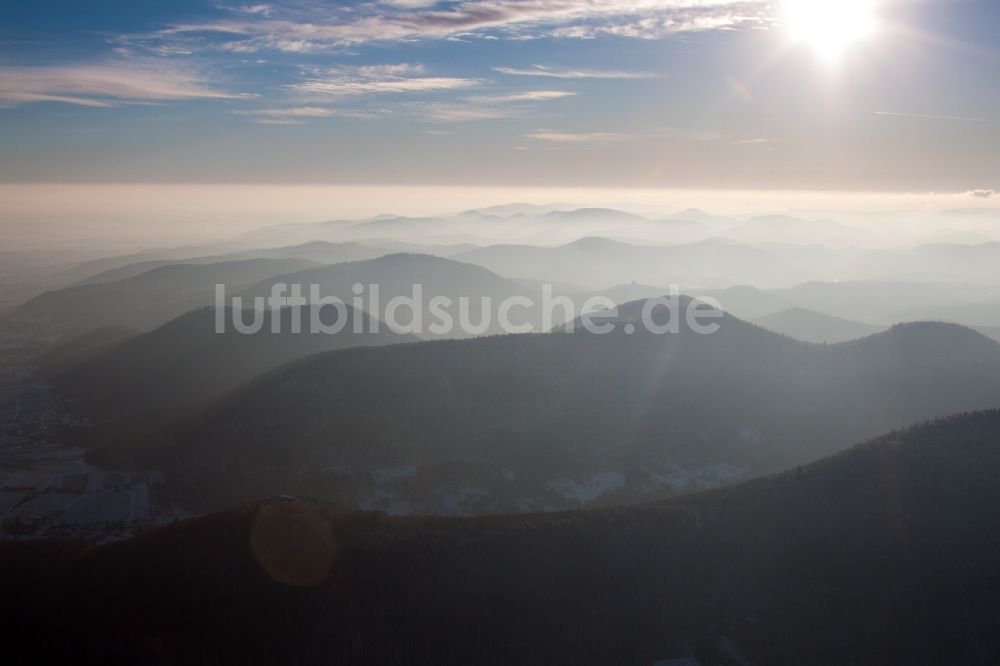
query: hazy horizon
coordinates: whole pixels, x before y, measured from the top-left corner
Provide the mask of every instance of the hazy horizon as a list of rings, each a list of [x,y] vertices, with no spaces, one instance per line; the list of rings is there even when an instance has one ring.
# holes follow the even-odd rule
[[[614,208],[652,217],[668,215],[692,208],[737,218],[794,212],[822,217],[837,213],[882,214],[959,210],[1000,210],[1000,197],[984,192],[931,193],[680,189],[551,187],[351,185],[294,185],[46,183],[16,184],[0,184],[0,238],[8,249],[27,249],[33,246],[62,247],[84,242],[87,246],[115,250],[222,240],[239,233],[266,226],[343,219],[360,219],[386,214],[406,216],[448,216],[470,209],[515,203]]]

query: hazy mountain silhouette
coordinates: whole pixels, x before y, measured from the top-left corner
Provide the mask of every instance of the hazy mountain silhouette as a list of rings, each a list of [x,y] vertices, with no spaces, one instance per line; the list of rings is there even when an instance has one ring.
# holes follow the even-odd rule
[[[1000,497],[1000,411],[959,416],[887,436],[809,466],[721,491],[636,507],[556,514],[462,519],[392,518],[379,514],[348,514],[305,500],[268,501],[156,530],[129,541],[91,550],[65,543],[2,545],[3,566],[23,572],[10,585],[2,624],[6,653],[16,658],[100,659],[102,663],[156,663],[443,664],[661,664],[992,664],[1000,647],[995,611],[1000,602],[1000,542],[994,524]]]
[[[751,274],[763,284],[795,282],[794,275],[809,274],[797,269],[793,271],[781,253],[720,240],[710,240],[681,245],[667,246],[636,245],[598,237],[589,237],[558,247],[543,247],[524,245],[495,245],[458,254],[455,259],[481,265],[504,276],[573,283],[601,289],[611,285],[635,281],[650,284],[696,284],[708,286],[727,286]]]
[[[518,215],[523,216],[536,216],[543,215],[550,212],[561,210],[571,210],[575,208],[572,204],[556,204],[542,205],[522,203],[512,203],[473,209],[462,213],[459,215],[475,214],[479,216],[498,217],[510,217]]]
[[[792,307],[792,304],[780,296],[769,291],[746,285],[736,285],[725,289],[711,290],[697,290],[693,292],[696,296],[710,298],[718,302],[725,311],[739,318],[749,321],[777,313]]]
[[[441,226],[442,222],[439,218],[425,217],[410,217],[391,215],[385,215],[356,223],[352,225],[351,230],[353,234],[394,236],[408,236],[418,234],[424,231],[433,232],[435,228]]]
[[[272,311],[261,312],[261,329],[257,333],[245,334],[234,329],[232,309],[227,308],[219,313],[213,308],[201,308],[187,313],[153,331],[136,336],[59,374],[50,373],[54,385],[73,398],[76,408],[102,425],[148,430],[170,418],[182,416],[260,375],[291,361],[321,352],[362,345],[373,346],[416,340],[381,327],[374,333],[367,313],[358,313],[347,307],[345,328],[337,334],[309,333],[311,309],[301,308],[299,312],[299,333],[292,332],[293,309],[281,310],[279,333],[272,332]],[[337,312],[328,308],[321,313],[323,322],[332,326],[337,320]],[[223,316],[224,332],[216,333],[217,314]],[[241,319],[248,324],[253,320],[253,312],[244,312]],[[355,317],[360,317],[361,333],[355,333]]]
[[[881,332],[886,328],[831,316],[803,308],[796,307],[753,320],[754,323],[767,329],[805,342],[822,343],[838,343],[865,337]]]
[[[1000,303],[989,298],[990,290],[959,284],[864,281],[849,281],[833,282],[811,281],[786,288],[762,289],[750,286],[737,286],[716,290],[696,290],[695,295],[714,298],[728,312],[742,318],[753,320],[792,308],[803,308],[843,319],[889,325],[909,321],[929,320],[950,321],[968,326],[989,325],[990,318],[1000,321]]]
[[[669,294],[669,289],[655,286],[633,283],[618,285],[597,293],[597,295],[608,297],[617,304],[623,304],[639,300],[663,296]],[[580,299],[583,300],[592,296],[588,293]]]
[[[362,308],[370,307],[371,285],[378,285],[380,312],[371,314],[379,316],[392,298],[399,297],[412,297],[414,285],[421,284],[424,307],[421,312],[422,338],[442,337],[466,337],[466,333],[457,326],[439,335],[428,329],[433,320],[429,311],[430,300],[436,296],[452,299],[452,305],[445,309],[459,322],[459,298],[468,298],[470,319],[473,324],[481,323],[483,298],[490,298],[493,309],[498,307],[501,299],[528,292],[541,292],[499,276],[477,265],[428,255],[414,254],[393,254],[375,259],[306,269],[298,272],[273,276],[244,290],[240,295],[249,306],[249,299],[270,295],[273,284],[303,284],[303,293],[308,295],[309,285],[318,285],[322,297],[335,297],[352,304],[355,297],[354,285],[359,284],[364,288]],[[413,320],[411,308],[402,308],[398,315],[400,324],[407,325]],[[484,333],[501,332],[496,323],[496,317],[491,315],[491,324]],[[527,315],[524,310],[517,315]]]
[[[118,326],[105,326],[85,333],[57,346],[52,350],[33,360],[38,375],[46,378],[63,374],[142,333],[136,330]]]
[[[113,267],[90,276],[78,282],[73,286],[105,284],[129,279],[155,269],[184,265],[200,265],[247,260],[253,258],[246,254],[234,253],[232,254],[203,256],[178,259],[170,258],[145,260]]]
[[[989,337],[995,340],[1000,341],[1000,327],[977,327],[976,330]]]
[[[717,334],[699,335],[682,326],[678,334],[627,333],[621,324],[638,320],[641,303],[619,307],[619,327],[607,336],[586,333],[508,336],[327,353],[289,366],[251,383],[203,415],[192,432],[161,453],[162,464],[179,464],[183,472],[170,475],[182,500],[214,506],[269,493],[306,492],[357,506],[385,506],[399,512],[475,513],[549,509],[663,497],[813,460],[884,431],[933,417],[1000,404],[1000,345],[974,331],[946,324],[910,324],[859,341],[829,346],[803,344],[726,315]],[[241,480],[236,488],[226,479],[235,475]],[[198,475],[212,478],[211,490]]]
[[[848,227],[830,219],[808,220],[786,215],[764,215],[751,218],[725,232],[726,237],[745,242],[757,243],[768,242],[790,243],[807,245],[820,243],[835,246],[848,246],[864,240],[868,235],[866,231]]]
[[[103,326],[114,325],[143,330],[149,330],[165,323],[187,311],[214,303],[216,284],[226,284],[231,293],[273,275],[299,270],[316,264],[304,259],[250,259],[201,265],[183,264],[163,266],[120,281],[108,283],[74,286],[48,292],[32,299],[15,309],[17,315],[49,320],[79,334]]]
[[[149,262],[162,261],[181,260],[181,257],[174,257],[171,251],[162,249],[108,256],[89,260],[76,264],[60,272],[59,276],[65,284],[75,284],[89,279],[98,274],[119,269],[125,266]]]
[[[995,328],[1000,327],[1000,299],[993,298],[969,303],[957,303],[943,301],[937,304],[913,307],[901,310],[898,315],[900,318],[913,319],[929,319],[954,322],[969,326]]]
[[[565,241],[587,233],[650,223],[647,218],[618,210],[598,208],[581,208],[570,206],[536,206],[516,205],[470,210],[452,216],[430,217],[416,217],[397,215],[381,215],[361,220],[347,220],[268,227],[243,234],[238,241],[243,244],[271,245],[293,241],[318,240],[363,240],[374,237],[390,238],[401,242],[438,243],[472,242],[479,245],[500,238],[515,238],[534,241],[547,237]]]
[[[950,302],[963,297],[963,291],[973,295],[977,292],[960,285],[865,281],[809,282],[786,289],[774,290],[773,294],[797,306],[816,310],[835,316],[853,320],[889,324],[926,318],[906,315],[905,311],[927,306]]]
[[[695,222],[716,229],[725,229],[739,223],[735,219],[713,214],[700,209],[690,208],[668,215],[664,219]]]
[[[298,245],[271,249],[253,250],[230,254],[178,259],[163,259],[133,263],[101,272],[86,279],[80,284],[93,284],[111,282],[130,278],[153,269],[180,264],[208,264],[257,258],[276,259],[301,259],[324,264],[363,260],[385,255],[388,251],[355,243],[334,243],[322,241],[316,241]]]
[[[579,208],[574,210],[564,211],[552,211],[541,216],[540,221],[560,223],[580,223],[619,224],[634,224],[639,222],[648,221],[647,218],[623,211],[605,208]]]
[[[478,246],[469,243],[441,244],[413,243],[394,240],[390,238],[365,238],[360,241],[365,245],[383,250],[382,255],[402,253],[430,255],[440,257],[450,257],[458,253],[474,249]]]
[[[943,243],[926,244],[905,252],[895,254],[873,270],[880,268],[884,273],[897,279],[909,279],[911,275],[924,281],[933,280],[938,282],[995,284],[1000,263],[1000,243],[995,242],[969,244]]]

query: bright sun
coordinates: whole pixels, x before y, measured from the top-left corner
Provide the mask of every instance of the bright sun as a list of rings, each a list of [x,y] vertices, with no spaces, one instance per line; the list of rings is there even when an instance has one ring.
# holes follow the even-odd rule
[[[876,29],[874,0],[783,0],[784,22],[793,41],[810,44],[824,59],[837,60],[852,45],[871,35]]]

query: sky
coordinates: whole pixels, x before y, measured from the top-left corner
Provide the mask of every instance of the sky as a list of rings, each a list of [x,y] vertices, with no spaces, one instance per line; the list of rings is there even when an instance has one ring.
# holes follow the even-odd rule
[[[550,0],[394,0],[332,3],[309,0],[247,4],[194,0],[63,2],[5,0],[0,6],[0,181],[11,183],[224,183],[683,188],[892,192],[987,192],[1000,187],[1000,3],[995,0]]]

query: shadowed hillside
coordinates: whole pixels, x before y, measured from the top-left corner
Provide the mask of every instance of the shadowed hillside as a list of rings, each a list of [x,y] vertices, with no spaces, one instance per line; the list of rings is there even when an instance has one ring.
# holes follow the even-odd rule
[[[683,326],[677,334],[585,333],[512,336],[331,352],[283,368],[240,389],[202,416],[193,431],[162,453],[176,494],[186,502],[215,506],[266,494],[306,493],[357,506],[404,512],[465,513],[552,509],[663,497],[811,461],[890,429],[964,410],[989,408],[1000,404],[1000,345],[971,330],[944,324],[909,324],[863,340],[832,346],[806,345],[727,316],[716,334],[699,335]],[[620,323],[637,318],[640,302],[619,308]]]
[[[375,316],[380,315],[391,300],[398,297],[413,298],[415,284],[421,288],[423,306],[420,310],[420,338],[451,337],[467,337],[474,335],[457,324],[462,321],[458,299],[467,299],[468,321],[476,327],[485,322],[483,333],[503,333],[495,312],[504,298],[526,294],[533,297],[536,304],[540,302],[540,288],[506,279],[480,266],[424,254],[406,254],[398,253],[366,261],[349,262],[307,269],[294,273],[273,276],[244,290],[240,295],[245,299],[268,296],[276,283],[302,285],[303,294],[308,295],[310,286],[317,284],[321,297],[336,297],[351,304],[358,295],[354,290],[355,285],[362,285],[362,307],[371,308],[373,295],[372,286],[377,286],[379,311],[369,313]],[[429,325],[436,321],[429,307],[432,298],[447,298],[451,300],[444,308],[456,324],[443,333],[435,333]],[[511,318],[517,325],[537,318],[529,308],[519,308]],[[407,328],[413,321],[413,309],[407,307],[399,309],[399,325]],[[488,298],[490,306],[484,319],[484,298]]]
[[[298,259],[323,264],[327,264],[368,259],[384,255],[386,251],[354,243],[334,243],[322,241],[316,241],[298,245],[269,249],[251,250],[230,254],[177,259],[164,259],[140,261],[109,269],[86,278],[80,284],[94,284],[112,282],[130,278],[155,269],[167,266],[186,264],[209,264],[258,258],[269,259]]]
[[[141,333],[132,329],[116,326],[107,326],[89,331],[62,344],[34,360],[39,376],[49,378],[63,374],[83,364]]]
[[[142,330],[151,330],[190,310],[214,303],[216,284],[225,284],[230,291],[242,288],[271,276],[311,266],[315,262],[299,259],[250,259],[201,265],[191,264],[173,264],[153,269],[132,277],[114,282],[74,286],[48,292],[34,298],[15,309],[18,316],[47,320],[64,327],[72,332],[83,333],[99,327],[113,325]]]
[[[100,426],[127,426],[149,429],[204,405],[252,379],[290,361],[330,350],[415,341],[413,337],[395,333],[382,326],[373,332],[371,317],[347,307],[344,328],[337,334],[309,333],[311,309],[299,309],[299,333],[292,329],[293,309],[284,309],[279,314],[278,333],[272,330],[273,312],[260,313],[261,331],[251,334],[240,333],[233,325],[233,310],[228,308],[219,313],[213,308],[202,308],[188,313],[151,332],[139,335],[62,373],[50,377],[55,386],[73,398],[76,408],[95,419]],[[331,326],[338,322],[336,310],[329,308],[322,313],[324,323]],[[216,332],[217,314],[223,318],[224,332]],[[249,311],[241,313],[243,321],[250,324],[254,315]],[[355,332],[355,319],[358,315],[361,332]]]
[[[576,283],[592,288],[634,281],[651,284],[695,284],[713,286],[728,284],[742,276],[753,275],[763,286],[780,285],[816,276],[807,263],[769,249],[762,249],[724,240],[711,240],[675,246],[652,246],[631,244],[600,237],[587,237],[559,247],[540,247],[528,245],[498,245],[476,249],[456,255],[456,259],[481,265],[504,276]]]
[[[754,323],[767,329],[805,342],[822,343],[836,343],[849,341],[872,335],[884,331],[884,327],[877,326],[830,316],[802,308],[792,308],[775,314],[755,319]]]
[[[8,653],[114,663],[489,664],[651,664],[687,657],[687,664],[991,664],[1000,647],[995,618],[1000,595],[1000,538],[994,528],[1000,499],[1000,411],[951,418],[885,437],[807,467],[721,491],[668,502],[613,510],[469,519],[389,518],[379,514],[344,514],[305,500],[265,502],[170,527],[77,556],[70,547],[50,559],[50,581],[35,587],[33,610],[4,622]],[[10,562],[22,546],[6,546],[0,553]],[[20,579],[13,594],[34,583]]]

